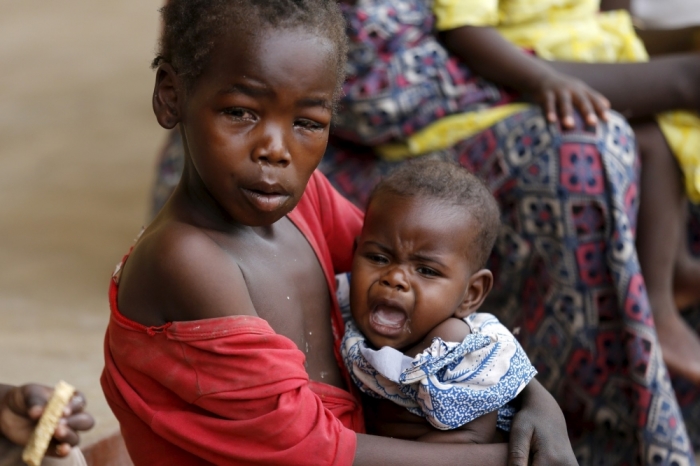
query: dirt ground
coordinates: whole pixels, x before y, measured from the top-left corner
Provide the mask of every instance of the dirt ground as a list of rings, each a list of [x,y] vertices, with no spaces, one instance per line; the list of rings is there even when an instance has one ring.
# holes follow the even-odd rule
[[[149,107],[154,75],[148,66],[155,48],[160,0],[122,0],[118,1],[64,0],[57,2],[41,0],[0,0],[0,265],[0,382],[13,383],[36,381],[52,385],[62,378],[84,390],[98,425],[85,439],[86,443],[118,427],[99,388],[99,376],[103,365],[102,342],[108,315],[107,289],[110,274],[145,220],[155,155],[164,138],[164,132],[157,124]]]

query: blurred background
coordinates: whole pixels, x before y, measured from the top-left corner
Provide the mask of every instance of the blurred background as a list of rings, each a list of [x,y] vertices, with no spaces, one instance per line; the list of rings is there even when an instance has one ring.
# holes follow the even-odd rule
[[[163,0],[131,0],[109,1],[79,0],[0,0],[0,382],[18,384],[34,381],[53,385],[61,378],[80,388],[87,395],[89,408],[98,421],[95,429],[84,437],[83,446],[117,429],[117,424],[105,402],[98,381],[103,364],[102,343],[109,312],[107,294],[110,275],[147,218],[149,193],[156,153],[166,137],[153,116],[150,101],[154,76],[148,65],[154,53],[159,24],[157,11]]]

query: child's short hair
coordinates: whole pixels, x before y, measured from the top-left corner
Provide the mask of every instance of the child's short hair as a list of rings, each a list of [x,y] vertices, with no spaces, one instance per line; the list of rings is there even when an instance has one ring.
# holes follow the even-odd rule
[[[151,67],[156,68],[163,62],[170,63],[185,82],[186,87],[190,88],[205,68],[217,37],[227,30],[234,29],[242,29],[254,31],[262,26],[286,29],[299,27],[327,38],[334,44],[337,54],[335,69],[338,78],[337,87],[339,91],[344,80],[347,49],[347,40],[345,22],[336,0],[170,0],[161,10],[164,26],[157,53]]]
[[[498,204],[484,183],[466,169],[458,164],[433,157],[423,157],[405,162],[380,181],[371,194],[369,203],[379,194],[389,193],[404,197],[425,197],[447,202],[453,205],[465,207],[475,219],[475,223],[480,229],[476,237],[476,258],[480,268],[485,265],[498,235],[500,224],[500,214]]]

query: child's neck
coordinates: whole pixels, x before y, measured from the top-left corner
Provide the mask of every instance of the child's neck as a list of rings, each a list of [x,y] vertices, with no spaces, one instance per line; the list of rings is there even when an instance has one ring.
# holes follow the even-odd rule
[[[243,224],[233,218],[216,200],[207,189],[200,178],[186,165],[179,183],[173,195],[176,204],[191,220],[194,224],[206,229],[219,231],[229,234],[240,234],[245,232],[254,233],[262,237],[271,237],[274,224],[256,227]]]

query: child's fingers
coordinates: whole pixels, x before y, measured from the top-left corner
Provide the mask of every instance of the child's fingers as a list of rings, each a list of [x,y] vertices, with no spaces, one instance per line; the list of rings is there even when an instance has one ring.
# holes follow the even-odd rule
[[[46,452],[46,456],[63,458],[69,455],[72,448],[70,444],[66,443],[62,443],[52,440]]]
[[[514,423],[511,430],[510,435],[508,451],[508,466],[527,466],[529,461],[530,451],[530,445],[532,441],[533,433],[533,429],[531,425],[528,425],[524,427],[519,423]]]
[[[76,431],[69,427],[65,419],[62,419],[55,431],[53,437],[55,441],[61,444],[67,444],[70,446],[76,446],[79,442],[79,436]]]
[[[565,128],[573,128],[575,124],[574,118],[573,116],[574,112],[572,102],[571,93],[567,90],[563,90],[558,92],[557,99],[559,109],[559,113],[561,118],[562,124]]]
[[[69,403],[67,407],[70,411],[66,415],[76,414],[82,412],[85,408],[87,403],[84,395],[80,392],[76,391]]]
[[[67,426],[72,429],[76,431],[85,431],[90,429],[94,426],[95,422],[93,417],[89,414],[84,412],[72,415],[66,419]]]
[[[29,417],[36,420],[40,417],[43,412],[43,410],[53,392],[52,388],[36,384],[29,384],[21,387],[19,391],[22,394],[18,397],[14,397],[14,405],[13,407],[17,409],[16,413],[26,412]]]

